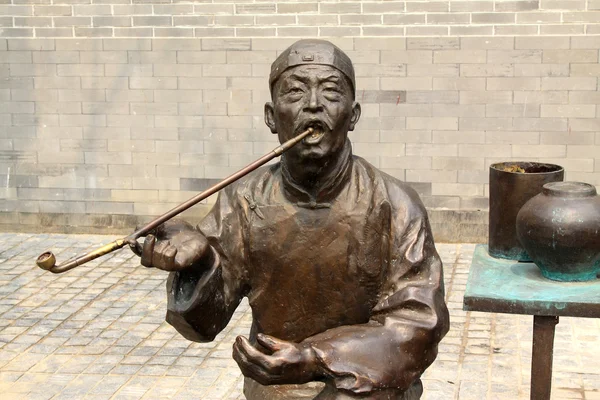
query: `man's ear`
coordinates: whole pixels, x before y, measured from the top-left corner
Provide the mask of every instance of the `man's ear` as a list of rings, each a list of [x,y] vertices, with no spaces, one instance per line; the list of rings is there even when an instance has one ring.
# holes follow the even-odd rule
[[[274,109],[274,104],[271,102],[266,102],[264,108],[264,116],[266,125],[267,125],[273,134],[277,133],[275,124]]]
[[[357,122],[359,121],[361,114],[361,107],[359,103],[355,101],[352,106],[352,116],[350,121],[349,130],[349,131],[353,131]]]

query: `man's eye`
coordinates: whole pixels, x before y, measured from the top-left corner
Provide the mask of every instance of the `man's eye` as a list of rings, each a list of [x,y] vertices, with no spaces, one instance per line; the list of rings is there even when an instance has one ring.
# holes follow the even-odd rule
[[[290,94],[302,94],[303,92],[303,90],[299,88],[295,87],[296,88],[290,88],[287,93]]]

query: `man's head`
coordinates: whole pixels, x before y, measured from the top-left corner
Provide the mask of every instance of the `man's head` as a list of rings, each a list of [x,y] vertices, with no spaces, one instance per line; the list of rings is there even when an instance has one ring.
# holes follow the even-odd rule
[[[352,63],[348,56],[330,42],[319,40],[302,40],[295,43],[282,53],[271,66],[270,85],[272,101],[265,104],[265,122],[273,133],[277,133],[281,142],[289,139],[310,127],[315,128],[316,134],[306,139],[288,152],[289,156],[300,160],[317,159],[326,159],[336,155],[342,150],[349,131],[353,130],[360,116],[360,106],[355,100],[355,78]]]

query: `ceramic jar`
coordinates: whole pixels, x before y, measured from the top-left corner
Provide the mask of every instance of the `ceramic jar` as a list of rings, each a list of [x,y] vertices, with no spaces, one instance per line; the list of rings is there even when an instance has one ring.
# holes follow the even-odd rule
[[[516,231],[516,218],[519,211],[526,202],[542,191],[543,185],[550,182],[563,181],[564,177],[564,170],[560,165],[534,162],[519,162],[513,161],[492,164],[489,169],[489,223],[488,252],[492,257],[522,261],[530,261],[529,257],[517,238]]]
[[[600,271],[600,200],[595,187],[587,183],[573,182],[555,182],[545,184],[541,193],[534,197],[525,204],[517,215],[516,228],[518,239],[544,276],[550,279],[560,281],[587,281],[596,279]]]

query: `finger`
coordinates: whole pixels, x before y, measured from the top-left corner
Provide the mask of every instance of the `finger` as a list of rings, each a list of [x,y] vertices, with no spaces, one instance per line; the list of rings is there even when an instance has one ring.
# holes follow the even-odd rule
[[[141,264],[146,267],[153,267],[153,258],[156,241],[155,237],[152,235],[147,235],[144,242],[141,259]]]
[[[291,345],[288,342],[280,340],[274,337],[268,335],[262,334],[257,334],[257,340],[262,346],[266,348],[272,352],[275,352]]]
[[[153,265],[157,268],[164,270],[169,271],[173,269],[171,264],[169,264],[170,260],[170,256],[174,250],[169,250],[174,247],[168,240],[160,240],[156,242],[154,249],[153,261]]]
[[[276,367],[273,362],[271,357],[263,353],[251,345],[247,338],[239,335],[236,339],[240,352],[247,358],[249,362],[258,366],[264,370],[269,373],[275,373]]]
[[[240,346],[236,341],[233,346],[233,352],[232,356],[238,365],[244,376],[248,377],[258,382],[263,385],[267,385],[271,384],[276,383],[276,377],[272,376],[267,372],[263,370],[260,366],[252,363],[248,358],[245,353],[240,350]]]
[[[135,254],[140,257],[141,257],[143,250],[143,248],[141,244],[136,240],[132,238],[126,241],[132,251]]]

